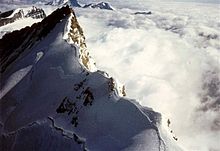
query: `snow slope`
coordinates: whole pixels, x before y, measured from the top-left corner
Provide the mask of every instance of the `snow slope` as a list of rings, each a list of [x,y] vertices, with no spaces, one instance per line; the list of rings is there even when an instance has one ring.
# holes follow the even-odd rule
[[[13,33],[6,35],[0,42],[0,48],[1,56],[4,61],[1,65],[1,71],[0,128],[0,150],[40,150],[44,151],[77,150],[111,151],[124,150],[128,151],[133,150],[139,151],[148,150],[154,151],[171,150],[180,150],[175,144],[173,139],[170,139],[164,132],[160,132],[160,124],[161,118],[160,114],[149,108],[140,106],[136,101],[125,98],[119,96],[120,91],[115,87],[116,81],[103,71],[93,69],[93,63],[85,44],[85,39],[82,30],[77,21],[73,11],[68,6],[54,12],[40,23],[34,25]],[[33,34],[29,34],[24,43],[18,45],[12,52],[9,45],[4,47],[2,43],[4,39],[8,40],[11,36],[16,35],[16,39],[23,34],[28,32],[32,33],[38,27],[38,32]]]

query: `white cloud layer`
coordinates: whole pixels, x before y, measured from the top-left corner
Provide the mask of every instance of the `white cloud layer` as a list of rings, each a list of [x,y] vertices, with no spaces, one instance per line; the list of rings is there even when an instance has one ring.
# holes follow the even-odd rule
[[[181,143],[186,150],[197,151],[215,151],[220,149],[218,140],[220,140],[220,55],[220,26],[219,5],[211,5],[188,3],[153,3],[116,3],[112,2],[113,6],[119,9],[115,12],[109,11],[77,9],[79,20],[85,32],[89,49],[96,61],[98,67],[108,72],[113,76],[117,78],[125,85],[128,97],[136,98],[141,104],[150,106],[163,114],[165,120],[170,119],[172,128],[178,138],[178,142]],[[144,11],[152,11],[152,15],[133,15],[137,11]]]

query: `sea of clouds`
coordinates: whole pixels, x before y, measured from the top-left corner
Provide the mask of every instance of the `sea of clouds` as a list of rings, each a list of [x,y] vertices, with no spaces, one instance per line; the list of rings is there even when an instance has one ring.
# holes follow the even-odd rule
[[[170,119],[171,123],[171,127],[178,138],[178,141],[186,151],[215,151],[220,150],[219,142],[220,138],[220,20],[220,6],[215,4],[181,3],[160,3],[137,1],[122,3],[111,1],[111,4],[117,9],[114,11],[108,11],[84,9],[76,9],[78,18],[87,38],[87,45],[96,61],[98,68],[106,71],[119,80],[126,88],[127,97],[135,98],[143,105],[149,106],[162,113],[164,121]],[[152,15],[133,15],[138,11],[152,12]]]

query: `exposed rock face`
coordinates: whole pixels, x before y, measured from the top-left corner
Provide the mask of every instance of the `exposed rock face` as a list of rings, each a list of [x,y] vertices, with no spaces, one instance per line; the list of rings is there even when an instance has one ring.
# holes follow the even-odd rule
[[[23,9],[11,10],[0,14],[0,26],[2,26],[6,25],[10,23],[12,23],[17,20],[22,18],[26,18],[30,17],[34,19],[37,19],[42,18],[42,19],[46,17],[46,15],[43,9],[39,8],[33,6],[26,14]]]
[[[29,11],[28,12],[24,17],[30,17],[34,19],[45,18],[46,16],[46,15],[43,9],[39,8],[33,6],[31,10]]]
[[[14,11],[15,10],[11,10],[9,11],[1,13],[0,11],[1,15],[0,13],[0,18],[4,18],[10,16]]]
[[[68,40],[70,44],[73,43],[77,46],[78,46],[80,55],[79,58],[81,59],[81,63],[83,64],[86,69],[91,70],[95,66],[94,63],[95,62],[92,62],[91,56],[90,56],[88,51],[87,48],[85,41],[85,37],[83,33],[83,31],[78,22],[76,18],[76,16],[74,12],[72,10],[72,16],[69,23],[69,28],[68,35],[66,35],[67,42]]]

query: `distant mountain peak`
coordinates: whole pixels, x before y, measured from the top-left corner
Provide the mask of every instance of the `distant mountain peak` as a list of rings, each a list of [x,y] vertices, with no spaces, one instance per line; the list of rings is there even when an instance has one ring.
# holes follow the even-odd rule
[[[105,2],[100,2],[98,3],[93,3],[87,4],[84,6],[82,7],[85,8],[92,8],[103,9],[110,10],[114,10],[114,9],[109,3]]]
[[[78,1],[79,0],[53,0],[45,4],[48,5],[55,5],[53,6],[59,5],[63,5],[68,4],[72,6],[73,7],[81,7]]]
[[[74,7],[81,7],[81,6],[78,1],[79,0],[69,0],[70,5]]]

